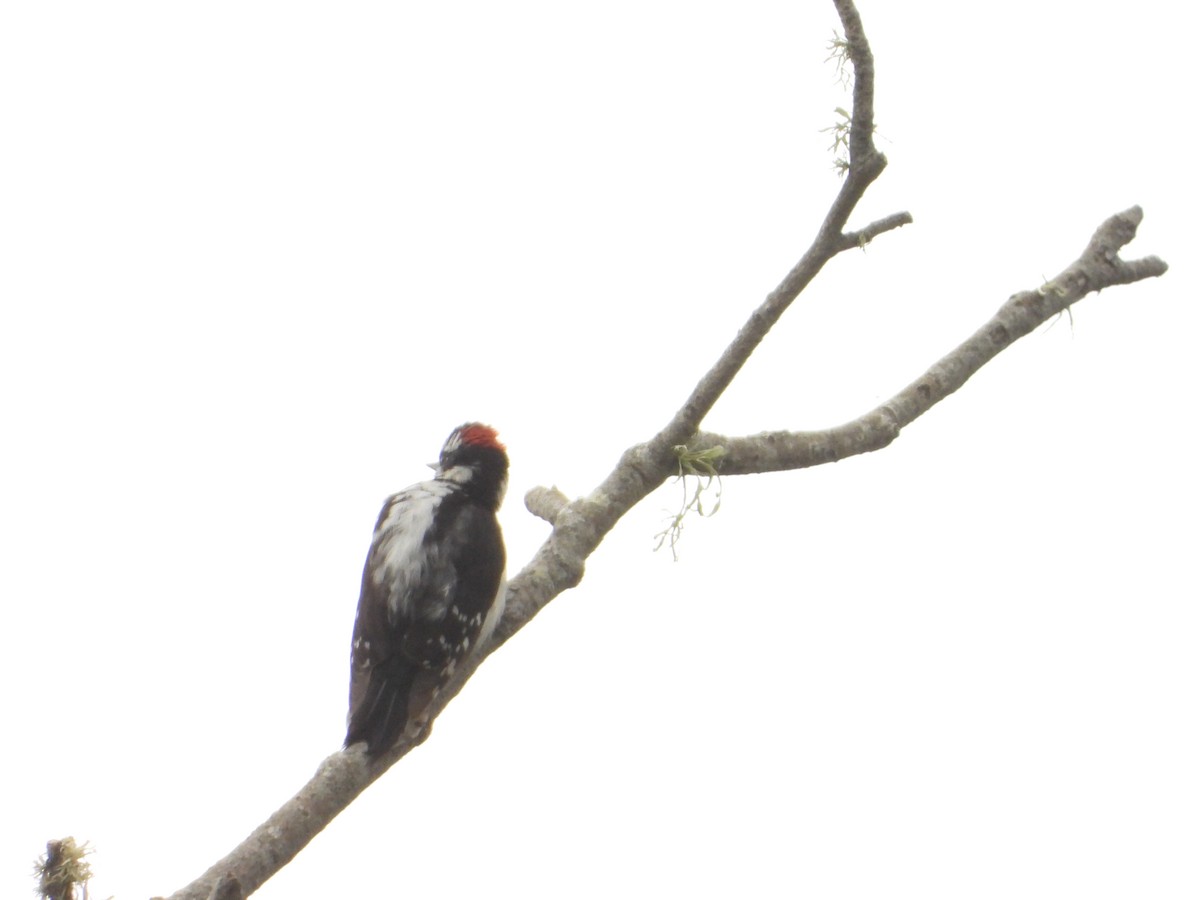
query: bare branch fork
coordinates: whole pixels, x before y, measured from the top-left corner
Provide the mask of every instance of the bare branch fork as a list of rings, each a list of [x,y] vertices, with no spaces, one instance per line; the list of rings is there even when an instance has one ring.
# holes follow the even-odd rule
[[[1011,296],[985,325],[887,402],[846,424],[819,432],[775,432],[737,438],[701,432],[704,418],[775,323],[831,258],[912,221],[908,212],[895,213],[852,232],[845,229],[848,219],[869,186],[884,171],[886,160],[873,144],[874,63],[862,24],[852,0],[835,0],[855,78],[845,178],[807,251],[753,314],[665,427],[646,442],[627,449],[614,470],[587,496],[571,501],[555,489],[533,488],[525,499],[529,510],[552,524],[551,533],[529,564],[510,582],[506,612],[491,643],[474,663],[463,668],[437,701],[435,713],[446,707],[483,659],[523,627],[552,599],[581,581],[586,560],[620,518],[677,471],[676,445],[700,450],[719,445],[726,449],[719,468],[724,475],[768,472],[823,464],[885,447],[911,422],[954,391],[999,352],[1091,292],[1164,274],[1168,266],[1155,256],[1126,262],[1119,253],[1134,237],[1143,214],[1137,206],[1113,216],[1098,228],[1080,257],[1046,285]],[[402,744],[372,765],[358,747],[328,756],[308,784],[221,861],[188,886],[173,894],[170,900],[206,900],[219,895],[223,900],[251,894],[292,858],[370,784],[429,735],[428,727],[416,740]]]

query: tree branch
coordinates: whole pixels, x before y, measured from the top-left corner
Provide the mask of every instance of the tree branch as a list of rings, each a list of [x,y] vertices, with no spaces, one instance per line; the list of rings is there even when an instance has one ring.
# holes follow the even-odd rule
[[[1125,263],[1118,253],[1134,236],[1142,212],[1135,207],[1110,219],[1100,227],[1079,259],[1042,288],[1012,296],[986,325],[885,404],[844,425],[821,432],[773,433],[735,439],[699,432],[702,421],[774,324],[831,258],[912,221],[908,213],[895,213],[854,232],[844,230],[850,215],[869,186],[884,170],[887,160],[873,145],[874,62],[862,25],[852,0],[833,0],[843,25],[854,78],[848,165],[845,178],[807,251],[753,314],[659,434],[625,452],[614,469],[590,495],[570,502],[556,489],[535,488],[525,499],[530,510],[553,525],[552,532],[527,566],[510,582],[505,616],[479,658],[461,668],[433,706],[433,718],[453,699],[481,661],[529,622],[552,599],[581,581],[585,562],[619,519],[678,470],[673,448],[682,443],[697,449],[720,444],[727,449],[720,471],[726,475],[810,466],[885,447],[909,423],[954,391],[998,352],[1090,292],[1163,274],[1167,265],[1153,257]],[[360,746],[335,753],[324,761],[310,782],[227,856],[191,884],[172,895],[171,900],[206,900],[223,882],[236,884],[247,897],[290,860],[360,793],[429,734],[427,730],[371,763]]]
[[[1061,313],[1090,292],[1163,275],[1169,266],[1155,256],[1129,261],[1121,260],[1119,250],[1133,239],[1144,213],[1136,206],[1108,218],[1096,231],[1079,258],[1053,279],[1037,289],[1012,295],[988,322],[945,357],[932,365],[922,376],[881,405],[838,427],[812,432],[770,432],[749,436],[733,437],[699,432],[688,446],[698,452],[718,445],[725,449],[720,468],[722,476],[761,473],[810,467],[881,449],[898,437],[900,430],[964,385],[966,381],[1007,347]]]
[[[844,31],[849,58],[854,72],[853,102],[849,139],[850,159],[843,184],[821,224],[814,242],[778,286],[753,314],[665,428],[645,445],[646,451],[660,467],[671,459],[672,448],[690,437],[770,329],[829,260],[879,234],[913,222],[908,212],[896,213],[857,232],[843,233],[850,215],[870,185],[881,175],[887,163],[885,156],[874,147],[874,61],[862,24],[852,0],[834,0]]]

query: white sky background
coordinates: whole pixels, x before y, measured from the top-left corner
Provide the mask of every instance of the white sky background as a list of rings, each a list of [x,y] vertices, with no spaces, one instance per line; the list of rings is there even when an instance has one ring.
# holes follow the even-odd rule
[[[497,425],[512,451],[511,493],[501,513],[515,573],[548,532],[521,504],[527,488],[554,483],[572,497],[591,490],[629,444],[651,436],[809,242],[838,185],[822,129],[848,101],[824,56],[836,20],[831,3],[683,3],[337,4],[7,3],[0,12],[0,354],[4,431],[0,486],[0,669],[5,725],[0,895],[22,897],[45,839],[71,834],[95,845],[93,897],[168,894],[198,875],[300,787],[343,736],[349,638],[363,556],[382,497],[421,477],[451,427],[474,417]],[[687,524],[678,564],[650,547],[680,489],[672,484],[628,515],[591,560],[586,578],[487,663],[419,750],[388,774],[258,894],[264,898],[389,896],[962,898],[1193,897],[1200,891],[1200,740],[1194,422],[1196,303],[1193,33],[1166,0],[1127,5],[1016,1],[967,21],[959,3],[861,1],[877,61],[879,142],[892,163],[850,224],[909,209],[917,223],[835,261],[784,318],[706,423],[724,433],[838,425],[891,395],[977,327],[1014,291],[1034,287],[1072,262],[1104,217],[1139,202],[1147,217],[1129,255],[1160,254],[1173,266],[1166,278],[1090,296],[1066,319],[1020,342],[883,452],[815,470],[726,480],[720,514]]]

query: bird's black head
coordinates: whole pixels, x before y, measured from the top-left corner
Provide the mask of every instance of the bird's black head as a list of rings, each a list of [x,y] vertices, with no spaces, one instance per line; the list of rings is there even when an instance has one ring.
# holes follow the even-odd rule
[[[437,477],[460,484],[471,498],[496,510],[503,499],[507,483],[508,459],[505,446],[500,442],[495,428],[479,423],[467,423],[458,427],[450,434],[442,448],[437,466]]]

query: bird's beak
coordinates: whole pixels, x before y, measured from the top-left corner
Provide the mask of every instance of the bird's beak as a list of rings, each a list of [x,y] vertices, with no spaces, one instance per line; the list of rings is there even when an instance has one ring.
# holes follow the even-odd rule
[[[440,467],[438,463],[435,462],[431,463],[426,464],[429,468],[435,472],[439,471]]]

